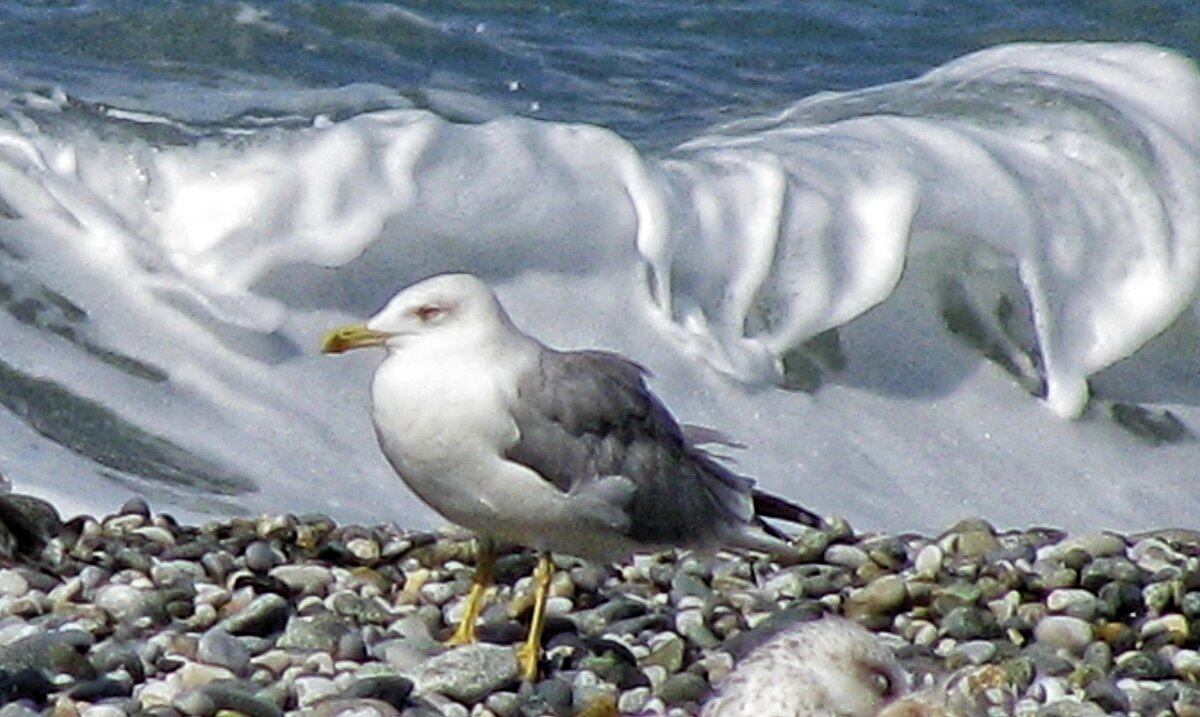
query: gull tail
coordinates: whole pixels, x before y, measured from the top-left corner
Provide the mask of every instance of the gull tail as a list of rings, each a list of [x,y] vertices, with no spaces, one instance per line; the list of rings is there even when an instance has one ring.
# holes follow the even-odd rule
[[[818,515],[797,504],[783,498],[755,488],[752,492],[753,507],[757,518],[775,519],[808,526],[815,528],[821,528],[826,522]],[[763,528],[777,538],[786,538],[784,534],[771,526],[764,524]]]

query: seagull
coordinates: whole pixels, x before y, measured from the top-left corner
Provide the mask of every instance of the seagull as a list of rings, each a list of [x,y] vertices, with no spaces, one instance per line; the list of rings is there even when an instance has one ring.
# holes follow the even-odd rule
[[[781,556],[789,553],[788,535],[763,520],[768,517],[819,528],[821,517],[789,501],[756,489],[752,480],[735,474],[699,446],[717,436],[715,430],[683,428],[647,386],[647,370],[614,352],[554,350],[516,328],[490,287],[472,274],[442,274],[404,288],[367,322],[337,328],[325,337],[321,350],[329,355],[366,347],[384,347],[387,355],[374,374],[371,390],[374,428],[384,456],[409,488],[434,511],[477,535],[475,578],[461,623],[448,642],[462,645],[476,640],[475,625],[492,579],[499,542],[533,548],[540,554],[534,573],[535,597],[530,629],[517,655],[523,679],[536,680],[554,552],[596,561],[617,562],[632,554],[682,548],[710,551],[732,546]]]
[[[881,708],[890,710],[887,714],[896,717],[930,717],[939,713],[925,710],[924,704],[888,702],[908,691],[908,677],[891,650],[871,633],[852,621],[837,617],[830,617],[820,620],[800,623],[784,630],[747,654],[718,686],[713,696],[704,706],[700,717],[875,717]]]

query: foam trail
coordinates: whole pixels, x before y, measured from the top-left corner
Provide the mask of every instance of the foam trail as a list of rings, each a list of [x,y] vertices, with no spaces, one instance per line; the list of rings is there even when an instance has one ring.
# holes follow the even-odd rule
[[[927,246],[957,255],[947,244],[984,249],[1012,258],[1032,305],[1052,409],[1065,416],[1079,415],[1087,401],[1086,377],[1129,355],[1172,323],[1192,300],[1200,269],[1200,148],[1200,78],[1190,61],[1148,45],[1014,45],[976,53],[909,82],[840,95],[821,95],[799,103],[773,122],[743,123],[685,145],[662,164],[675,191],[666,253],[654,245],[643,249],[658,277],[669,276],[673,303],[662,308],[687,326],[705,354],[723,349],[726,369],[748,380],[771,378],[781,353],[828,328],[841,325],[887,298],[897,283],[909,252]],[[750,247],[771,266],[696,261],[695,256],[747,256]],[[767,233],[744,213],[775,226]],[[761,167],[770,165],[774,173],[763,181]]]
[[[661,160],[645,161],[622,139],[602,129],[506,118],[476,126],[453,125],[421,111],[375,113],[295,138],[292,153],[268,146],[232,166],[212,169],[201,150],[171,153],[156,167],[167,188],[157,220],[176,267],[211,289],[245,293],[276,266],[308,262],[334,267],[353,260],[378,238],[406,242],[413,266],[432,266],[458,256],[488,256],[502,273],[537,267],[554,270],[601,266],[625,258],[633,242],[651,270],[653,296],[695,352],[718,368],[745,381],[779,381],[780,356],[823,330],[844,324],[887,298],[900,279],[911,248],[950,241],[1011,257],[1032,304],[1051,408],[1065,416],[1078,416],[1087,401],[1086,377],[1133,352],[1174,320],[1190,301],[1200,268],[1199,139],[1192,118],[1200,112],[1200,82],[1189,61],[1147,45],[1012,45],[977,53],[909,82],[802,101],[775,120],[739,123],[688,143]]]

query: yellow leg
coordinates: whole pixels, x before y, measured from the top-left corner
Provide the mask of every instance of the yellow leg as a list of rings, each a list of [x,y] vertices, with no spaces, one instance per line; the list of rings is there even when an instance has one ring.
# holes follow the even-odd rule
[[[496,556],[495,546],[489,539],[477,538],[475,547],[476,567],[472,585],[463,617],[454,633],[446,640],[445,645],[452,646],[471,644],[477,641],[476,624],[480,614],[486,602],[486,594],[493,581]]]
[[[518,650],[517,656],[521,671],[522,679],[527,682],[535,682],[538,676],[541,653],[541,640],[545,622],[545,612],[553,571],[550,553],[542,552],[534,573],[535,593],[534,608],[526,641]]]

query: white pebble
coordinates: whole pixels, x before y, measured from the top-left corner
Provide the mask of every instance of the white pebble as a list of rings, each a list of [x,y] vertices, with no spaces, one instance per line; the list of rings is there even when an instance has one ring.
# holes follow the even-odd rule
[[[74,576],[65,581],[51,590],[47,595],[48,599],[51,604],[59,604],[73,601],[79,596],[83,589],[83,582],[79,576]]]
[[[338,689],[332,680],[326,677],[314,676],[305,676],[295,679],[294,686],[298,705],[302,708],[306,708],[323,699],[338,694]]]
[[[1178,565],[1183,562],[1183,557],[1160,540],[1149,538],[1140,541],[1130,548],[1127,556],[1140,567],[1153,574],[1165,569]]]
[[[935,544],[930,544],[921,549],[918,553],[914,561],[914,568],[917,576],[926,579],[932,579],[936,578],[940,571],[942,565],[944,554],[941,548]]]
[[[126,712],[115,705],[107,704],[94,704],[83,708],[80,713],[80,717],[126,717]]]
[[[629,714],[640,713],[647,706],[652,694],[650,688],[644,686],[631,689],[622,693],[618,699],[617,707],[620,714]]]
[[[924,623],[919,626],[913,635],[913,641],[914,645],[923,646],[929,646],[934,644],[938,637],[938,629],[936,625],[926,621],[921,621]]]
[[[376,541],[364,538],[354,538],[346,542],[346,548],[358,559],[365,562],[373,562],[379,559],[382,550]]]
[[[988,609],[992,612],[995,617],[1002,621],[1007,621],[1015,615],[1021,601],[1021,597],[1019,592],[1014,590],[1010,590],[1001,597],[990,601],[987,604]]]
[[[231,680],[236,677],[233,672],[226,668],[189,661],[173,675],[178,675],[180,683],[183,688],[190,688],[202,686],[220,680]]]
[[[550,597],[546,603],[546,614],[553,616],[569,616],[574,608],[574,603],[570,598],[564,597]]]
[[[1077,654],[1082,653],[1083,649],[1094,639],[1094,631],[1090,624],[1081,619],[1069,616],[1053,615],[1044,618],[1038,622],[1034,629],[1034,635],[1036,640],[1056,648],[1065,649]]]
[[[1192,682],[1200,681],[1200,654],[1191,649],[1181,649],[1171,659],[1172,668],[1178,676]]]
[[[971,640],[958,645],[956,649],[956,653],[964,657],[973,665],[980,665],[990,661],[997,651],[996,645],[991,642],[984,640]]]
[[[157,707],[169,707],[181,691],[177,678],[173,675],[169,675],[164,679],[151,679],[135,688],[134,696],[142,710]]]
[[[1067,538],[1057,543],[1044,546],[1038,549],[1036,553],[1036,560],[1045,560],[1060,561],[1072,550],[1081,550],[1093,558],[1123,554],[1126,548],[1125,540],[1119,536],[1108,533],[1090,533]]]
[[[1059,701],[1065,698],[1068,693],[1068,687],[1066,682],[1062,678],[1049,676],[1039,678],[1030,686],[1029,693],[1043,703],[1048,704]]]
[[[1091,592],[1082,589],[1060,588],[1052,591],[1046,599],[1046,605],[1052,612],[1070,612],[1083,619],[1091,619],[1098,608],[1098,600]]]
[[[134,534],[153,542],[165,545],[173,545],[176,543],[174,535],[168,530],[159,526],[145,526],[133,530]]]
[[[29,591],[29,584],[26,578],[22,574],[15,570],[9,569],[4,569],[0,571],[0,596],[6,596],[15,598],[24,596]]]
[[[457,590],[454,584],[446,582],[427,582],[421,586],[419,593],[421,598],[429,604],[440,606],[444,604],[456,595]]]
[[[116,584],[110,584],[102,587],[97,590],[94,602],[112,615],[119,621],[128,619],[137,616],[142,610],[144,603],[144,595],[142,591],[131,586]]]
[[[135,530],[145,525],[146,521],[144,516],[137,514],[129,514],[123,515],[115,516],[106,520],[103,526],[103,532],[107,535],[115,537],[119,537],[130,534]]]
[[[84,588],[93,589],[105,583],[108,579],[109,573],[101,568],[93,565],[86,565],[78,574]]]
[[[1188,638],[1190,633],[1188,621],[1183,615],[1173,613],[1146,621],[1139,630],[1139,638],[1145,640],[1163,633],[1167,634],[1174,643],[1181,644]]]
[[[664,667],[660,665],[655,665],[651,664],[643,668],[643,672],[650,684],[652,690],[657,691],[667,679],[669,675],[668,670]]]
[[[824,559],[828,563],[852,569],[856,569],[871,561],[868,553],[859,547],[841,544],[835,544],[830,546],[825,550]]]
[[[218,612],[211,604],[203,603],[194,604],[193,613],[184,623],[192,630],[201,630],[206,629],[215,624],[219,616]]]

